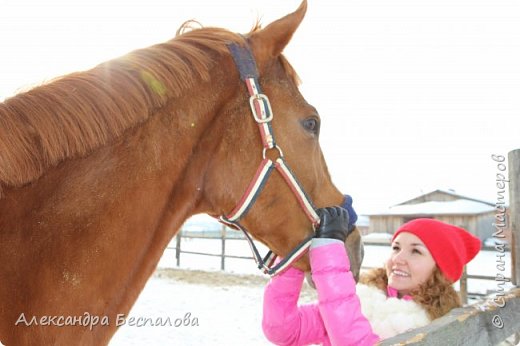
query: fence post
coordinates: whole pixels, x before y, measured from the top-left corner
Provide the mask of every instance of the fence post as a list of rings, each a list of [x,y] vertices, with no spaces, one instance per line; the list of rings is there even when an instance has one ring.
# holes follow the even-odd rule
[[[517,286],[520,286],[520,254],[518,253],[520,250],[520,181],[519,177],[520,173],[520,149],[515,149],[517,150],[510,151],[508,155],[509,169],[509,182],[510,212],[510,218],[509,225],[512,236],[511,252],[512,268],[512,283]]]
[[[461,300],[462,304],[464,305],[468,303],[468,299],[467,294],[468,290],[467,285],[467,266],[463,266],[463,272],[460,280],[459,289],[460,289],[459,293]]]
[[[226,232],[226,227],[223,223],[222,225],[221,232],[221,270],[224,271],[225,269],[225,250]]]
[[[176,238],[176,264],[178,268],[180,265],[180,260],[181,246],[182,230],[178,232]]]

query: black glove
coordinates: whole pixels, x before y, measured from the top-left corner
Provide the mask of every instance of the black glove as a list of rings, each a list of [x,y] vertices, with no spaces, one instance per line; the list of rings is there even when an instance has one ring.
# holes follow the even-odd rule
[[[349,216],[348,211],[341,207],[336,206],[334,207],[330,207],[317,209],[316,211],[320,219],[320,223],[316,231],[315,238],[323,238],[336,239],[344,242],[349,234],[354,229],[349,226]]]

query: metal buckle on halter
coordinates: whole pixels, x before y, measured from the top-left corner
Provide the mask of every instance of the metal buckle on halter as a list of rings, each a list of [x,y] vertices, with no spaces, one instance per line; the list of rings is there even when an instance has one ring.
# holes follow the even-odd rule
[[[273,118],[273,114],[269,99],[268,98],[265,94],[255,94],[251,96],[249,100],[253,115],[254,118],[257,123],[266,123],[272,121]],[[267,108],[267,111],[269,115],[265,118],[260,116],[257,114],[257,110],[254,103],[259,101],[263,101]],[[260,109],[265,111],[264,108],[260,107]]]
[[[284,158],[284,155],[281,149],[278,145],[276,145],[273,147],[268,149],[275,149],[277,150],[279,154],[278,157],[280,158]],[[266,159],[266,155],[268,148],[265,148],[264,146],[262,154],[263,155],[263,159]]]

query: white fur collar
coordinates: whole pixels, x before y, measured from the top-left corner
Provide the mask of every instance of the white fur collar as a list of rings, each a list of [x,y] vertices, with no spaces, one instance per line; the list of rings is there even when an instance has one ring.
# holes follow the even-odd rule
[[[382,340],[407,331],[430,323],[427,313],[420,305],[413,301],[396,298],[389,298],[384,292],[373,286],[358,284],[356,290],[361,302],[362,311],[365,317],[369,320],[373,330]]]

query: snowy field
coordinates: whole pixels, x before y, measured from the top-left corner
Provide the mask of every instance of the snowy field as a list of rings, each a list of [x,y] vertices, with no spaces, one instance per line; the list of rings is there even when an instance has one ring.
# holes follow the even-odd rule
[[[268,279],[256,269],[253,260],[237,259],[226,259],[226,272],[220,271],[220,258],[198,255],[182,254],[180,270],[175,264],[175,250],[167,248],[155,274],[149,281],[128,316],[166,320],[169,316],[174,325],[176,319],[184,320],[187,312],[191,315],[189,326],[144,326],[140,327],[127,325],[121,327],[110,342],[109,346],[146,345],[180,345],[184,346],[197,345],[269,345],[261,330],[262,302],[263,289]],[[220,253],[220,240],[190,239],[183,239],[182,250]],[[232,240],[226,242],[228,254],[250,256],[249,247],[244,240]],[[310,287],[306,287],[302,295],[303,302],[315,299],[314,292]],[[191,326],[197,317],[198,326]],[[175,240],[170,246],[175,246]]]
[[[155,274],[149,281],[129,315],[130,318],[171,321],[171,326],[152,326],[149,322],[145,326],[125,325],[120,328],[110,343],[110,346],[144,345],[270,345],[261,332],[262,299],[263,289],[268,279],[257,272],[253,260],[235,259],[226,259],[226,272],[220,271],[220,258],[199,255],[181,254],[180,269],[175,266],[174,240],[170,249],[166,250]],[[504,260],[507,265],[504,272],[497,269],[497,251],[482,251],[468,266],[468,273],[473,274],[495,276],[500,273],[510,277],[510,253],[506,253]],[[183,239],[181,248],[185,251],[194,251],[220,253],[221,240]],[[379,246],[366,246],[364,266],[372,267],[381,265],[388,254],[389,247]],[[249,256],[250,252],[246,242],[242,240],[227,240],[225,253],[242,256]],[[497,289],[497,281],[469,280],[468,285],[470,292],[484,293]],[[306,286],[302,295],[301,302],[311,301],[315,299],[314,292]]]
[[[120,328],[110,343],[111,346],[144,345],[180,345],[184,346],[197,345],[265,345],[269,344],[263,336],[261,329],[261,306],[262,288],[265,283],[259,282],[255,284],[243,283],[224,282],[222,273],[203,273],[208,282],[193,282],[189,278],[190,271],[176,270],[173,276],[157,275],[151,278],[129,316],[166,320],[169,316],[174,326],[145,326],[141,327],[126,325]],[[176,319],[183,322],[181,326],[175,327]],[[217,274],[220,278],[215,278],[213,274]],[[191,316],[186,318],[187,312]],[[184,321],[188,322],[186,327]]]

